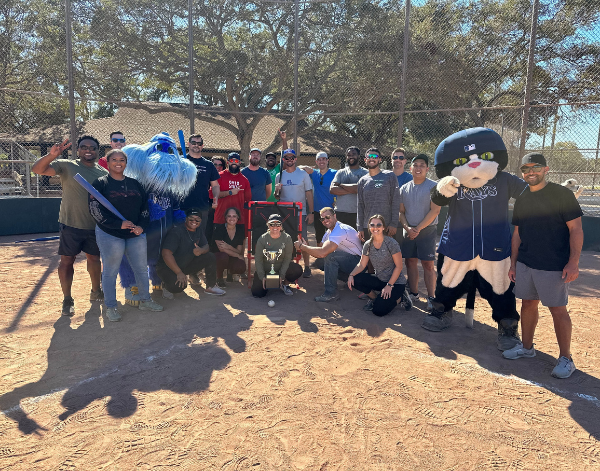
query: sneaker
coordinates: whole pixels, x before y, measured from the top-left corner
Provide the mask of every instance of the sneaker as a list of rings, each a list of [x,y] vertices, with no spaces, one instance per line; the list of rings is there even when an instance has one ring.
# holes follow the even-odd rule
[[[503,351],[502,355],[505,359],[509,359],[513,360],[521,358],[531,358],[537,356],[533,344],[530,349],[525,349],[522,343],[520,341],[517,345],[510,349]]]
[[[373,311],[374,300],[370,299],[369,299],[367,303],[363,306],[363,310],[368,311]]]
[[[216,285],[211,288],[207,288],[205,289],[205,293],[210,295],[221,296],[227,293],[226,292],[226,291],[222,289],[216,284]]]
[[[121,320],[122,318],[120,314],[118,313],[117,308],[107,308],[105,314],[109,321],[113,322],[117,322]]]
[[[281,284],[281,289],[286,296],[292,296],[293,294],[293,292],[290,286],[285,284],[283,284],[282,286]]]
[[[570,377],[576,369],[573,360],[568,358],[564,356],[561,356],[551,374],[553,377],[562,379]]]
[[[200,281],[198,276],[196,275],[198,274],[192,274],[188,275],[188,280],[191,285],[195,285],[200,284]]]
[[[139,310],[145,311],[149,311],[158,312],[163,311],[164,307],[152,300],[149,300],[145,301],[140,301],[139,307]]]
[[[427,299],[427,305],[426,310],[429,312],[433,311],[433,306],[432,302],[434,298],[435,297],[429,296]]]
[[[71,297],[66,297],[63,299],[62,310],[62,315],[65,316],[72,316],[75,314],[74,305],[74,299]]]
[[[303,272],[303,278],[310,278],[312,275],[310,267],[306,266]]]
[[[402,296],[400,304],[404,307],[406,311],[410,311],[412,309],[413,305],[412,298],[411,300],[410,296],[406,290],[405,291]]]
[[[421,326],[423,328],[430,331],[439,332],[446,329],[450,327],[452,323],[452,310],[444,312],[439,312],[434,309],[431,314],[428,314],[425,318]]]
[[[338,298],[340,297],[334,294],[330,295],[325,293],[321,295],[314,298],[315,301],[318,302],[328,302],[332,301],[340,299]]]
[[[518,345],[521,341],[518,332],[518,320],[507,318],[503,318],[498,324],[498,329],[497,348],[502,351],[505,351],[513,348]]]
[[[93,302],[99,301],[104,301],[104,294],[101,288],[97,291],[90,290],[90,301]]]
[[[228,273],[226,279],[227,282],[232,282],[234,281],[233,276],[232,274]]]
[[[162,289],[162,296],[164,299],[168,299],[170,300],[174,299],[174,294],[166,289],[163,284]]]
[[[226,288],[227,286],[225,280],[222,278],[217,278],[216,285],[220,288]]]
[[[358,295],[358,299],[362,300],[366,300],[369,299],[368,295],[366,293],[362,293]]]
[[[248,274],[246,273],[244,273],[240,275],[240,278],[243,279],[248,279]]]
[[[410,298],[413,303],[419,301],[419,293],[415,293],[409,292],[409,294]]]

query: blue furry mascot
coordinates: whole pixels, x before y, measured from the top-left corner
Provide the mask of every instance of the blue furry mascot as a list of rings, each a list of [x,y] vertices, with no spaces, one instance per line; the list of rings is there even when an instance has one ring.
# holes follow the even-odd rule
[[[128,145],[123,148],[128,157],[125,175],[138,180],[147,192],[150,214],[150,224],[146,232],[147,236],[147,253],[150,279],[154,289],[160,289],[161,281],[156,272],[156,264],[160,256],[160,249],[162,241],[167,232],[174,223],[185,220],[185,213],[179,209],[180,201],[187,195],[195,183],[197,171],[195,165],[180,155],[177,149],[176,143],[166,132],[153,136],[149,143],[141,145]],[[119,271],[121,284],[125,290],[125,302],[134,306],[139,304],[137,289],[133,272],[125,256]]]
[[[527,185],[522,179],[503,171],[509,161],[507,151],[500,135],[491,129],[483,128],[471,128],[454,134],[446,138],[438,147],[435,154],[435,168],[439,181],[431,194],[431,201],[440,206],[449,206],[448,214],[438,248],[438,275],[432,313],[424,319],[422,327],[431,331],[441,331],[451,326],[452,312],[457,300],[468,292],[473,297],[475,287],[492,308],[492,319],[498,323],[498,349],[505,350],[512,348],[518,341],[518,316],[512,282],[507,278],[510,266],[511,234],[508,211],[509,200],[520,195]]]

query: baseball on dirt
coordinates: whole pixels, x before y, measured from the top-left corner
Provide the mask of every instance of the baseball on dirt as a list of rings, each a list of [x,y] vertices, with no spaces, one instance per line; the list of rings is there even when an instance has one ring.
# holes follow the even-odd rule
[[[273,307],[275,306],[275,302],[273,300],[269,300],[268,302],[268,306],[272,308]]]

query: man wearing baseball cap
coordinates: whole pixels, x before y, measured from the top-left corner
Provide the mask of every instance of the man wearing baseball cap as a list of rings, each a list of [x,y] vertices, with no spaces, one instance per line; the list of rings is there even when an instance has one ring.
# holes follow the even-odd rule
[[[219,190],[218,203],[214,217],[214,224],[226,224],[225,215],[228,209],[234,207],[238,209],[242,216],[238,224],[246,224],[246,211],[244,208],[245,204],[250,201],[252,197],[250,183],[246,177],[241,174],[241,159],[239,153],[233,152],[228,155],[227,162],[229,167],[222,172],[218,181]]]
[[[551,375],[558,378],[567,378],[576,370],[570,351],[572,324],[567,309],[569,283],[577,279],[579,272],[578,265],[583,242],[582,211],[572,191],[560,185],[545,181],[549,168],[543,155],[539,153],[530,153],[523,157],[520,169],[528,186],[515,201],[512,223],[515,227],[512,240],[509,277],[515,284],[514,292],[516,297],[522,299],[521,316],[522,341],[513,348],[502,353],[507,360],[536,356],[533,340],[539,316],[538,308],[540,301],[550,310],[560,351],[558,361]]]
[[[243,168],[241,172],[249,181],[251,189],[251,201],[267,201],[271,193],[272,185],[271,176],[268,171],[260,166],[260,164],[262,153],[259,148],[251,148],[249,156],[249,165]]]

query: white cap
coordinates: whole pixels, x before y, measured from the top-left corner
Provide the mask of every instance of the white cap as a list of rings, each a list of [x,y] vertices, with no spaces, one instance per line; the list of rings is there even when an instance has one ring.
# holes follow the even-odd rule
[[[323,158],[321,157],[328,158],[328,156],[326,152],[321,151],[316,154],[316,159]]]

